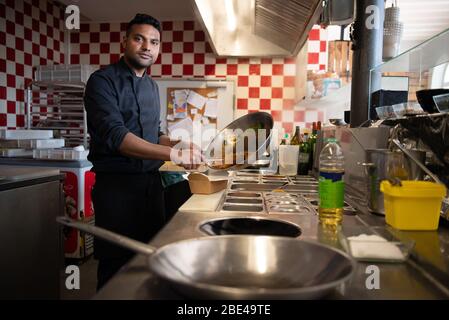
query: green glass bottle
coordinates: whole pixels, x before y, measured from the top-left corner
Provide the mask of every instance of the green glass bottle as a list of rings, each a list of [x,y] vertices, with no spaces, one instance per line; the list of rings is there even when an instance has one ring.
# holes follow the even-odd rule
[[[311,155],[311,146],[309,142],[309,138],[307,133],[305,133],[303,137],[303,139],[300,145],[298,164],[298,172],[297,170],[298,175],[308,175],[309,171],[309,163]]]
[[[308,170],[312,170],[313,168],[313,161],[315,154],[315,146],[317,138],[317,134],[318,126],[316,122],[313,122],[312,127],[312,132],[309,138],[310,150],[310,157],[309,159]],[[320,125],[321,127],[321,122]]]
[[[294,134],[290,142],[290,145],[300,145],[301,141],[300,132],[300,127],[298,126],[296,126],[296,129]]]

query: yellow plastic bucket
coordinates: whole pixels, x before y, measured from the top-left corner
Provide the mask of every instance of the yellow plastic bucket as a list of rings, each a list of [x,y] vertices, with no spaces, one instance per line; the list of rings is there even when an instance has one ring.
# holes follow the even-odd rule
[[[380,189],[384,194],[384,200],[386,223],[399,230],[437,230],[439,219],[442,201],[446,193],[446,189],[444,185],[431,182],[421,181],[402,181],[402,186],[392,185],[389,181],[385,180],[381,182]]]

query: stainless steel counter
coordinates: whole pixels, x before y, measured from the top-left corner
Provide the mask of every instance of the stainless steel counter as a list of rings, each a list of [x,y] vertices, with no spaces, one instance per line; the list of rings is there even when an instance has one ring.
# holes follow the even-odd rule
[[[3,178],[0,182],[0,232],[1,236],[0,249],[2,256],[0,266],[0,299],[59,299],[61,278],[64,260],[63,241],[61,230],[56,222],[56,217],[63,215],[63,198],[62,181],[63,177],[58,170],[5,166],[0,166],[0,174]]]
[[[33,184],[37,182],[47,182],[57,180],[61,180],[63,176],[58,169],[49,169],[51,168],[40,169],[29,167],[6,165],[0,165],[0,191],[5,190],[11,189],[28,185]]]
[[[177,241],[191,238],[208,236],[199,228],[204,222],[213,219],[229,217],[259,217],[286,221],[301,228],[301,234],[296,238],[312,241],[317,241],[342,250],[339,234],[322,227],[318,222],[318,217],[315,211],[317,192],[317,183],[303,177],[294,177],[288,178],[288,184],[284,183],[287,179],[271,176],[256,177],[238,172],[229,184],[228,188],[216,210],[208,212],[188,211],[178,212],[165,228],[151,241],[151,245],[158,247]],[[449,229],[442,225],[437,232],[401,232],[397,237],[404,236],[417,242],[413,251],[406,263],[366,263],[358,262],[354,276],[342,287],[332,293],[327,299],[449,299]],[[182,298],[168,286],[156,278],[147,270],[145,257],[137,256],[127,265],[96,295],[94,299],[165,299]],[[385,226],[385,218],[368,212],[364,201],[347,193],[343,229],[359,226]],[[282,203],[277,210],[273,210],[273,190],[282,188],[288,193],[280,193],[282,198],[274,198],[275,203]],[[378,270],[379,288],[370,288],[372,269]],[[291,210],[298,209],[295,213],[291,211],[281,212],[280,207]],[[251,212],[248,208],[259,208],[259,213]],[[301,194],[300,198],[293,198],[294,194]],[[262,205],[259,199],[264,199]]]
[[[449,299],[449,286],[447,282],[449,271],[448,257],[449,242],[448,244],[449,234],[447,230],[442,228],[439,233],[419,233],[414,237],[427,237],[432,239],[436,236],[440,239],[439,246],[428,247],[426,239],[417,242],[417,248],[423,252],[419,254],[422,263],[413,257],[407,263],[401,264],[373,263],[358,263],[354,277],[341,288],[330,295],[327,299]],[[146,267],[146,260],[144,256],[138,255],[119,272],[93,299],[178,299],[183,298],[149,272]],[[199,230],[199,226],[203,221],[220,217],[243,216],[267,216],[248,213],[240,214],[236,213],[228,214],[213,212],[178,212],[170,222],[150,243],[154,246],[159,247],[172,242],[189,238],[207,236]],[[302,234],[297,238],[319,241],[339,248],[339,242],[333,235],[329,236],[320,226],[316,215],[270,214],[270,218],[282,219],[301,226]],[[383,218],[374,216],[370,214],[359,212],[358,216],[344,216],[344,226],[371,224],[376,225],[383,225]],[[368,278],[367,269],[371,265],[375,265],[379,268],[380,284],[380,289],[367,289],[366,282]],[[434,269],[439,270],[440,280],[435,276],[439,272],[433,273]]]
[[[92,163],[87,160],[72,161],[62,160],[55,160],[51,159],[51,160],[27,158],[0,158],[0,165],[24,166],[28,166],[51,167],[59,167],[78,168],[91,167]]]

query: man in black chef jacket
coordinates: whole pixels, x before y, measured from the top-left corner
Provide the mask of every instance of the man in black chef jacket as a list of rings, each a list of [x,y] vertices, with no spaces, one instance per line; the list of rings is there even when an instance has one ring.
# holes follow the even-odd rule
[[[91,139],[88,159],[93,163],[93,170],[96,174],[96,181],[92,193],[96,225],[143,242],[148,242],[164,224],[164,205],[162,184],[158,169],[165,160],[172,160],[188,169],[195,168],[201,159],[200,151],[192,145],[188,145],[189,156],[187,160],[180,157],[180,153],[174,151],[174,143],[159,131],[160,107],[158,86],[146,73],[147,68],[156,61],[159,53],[161,28],[159,21],[149,15],[137,14],[128,24],[127,31],[122,43],[124,54],[118,63],[112,64],[92,74],[87,83],[84,100],[87,113],[87,124]],[[133,253],[115,245],[95,239],[95,257],[99,260],[98,269],[98,290],[129,260]]]

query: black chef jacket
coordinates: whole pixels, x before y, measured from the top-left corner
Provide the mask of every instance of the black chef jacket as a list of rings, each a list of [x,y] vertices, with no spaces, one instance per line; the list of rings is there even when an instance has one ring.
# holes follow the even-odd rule
[[[92,74],[87,83],[84,99],[89,133],[91,137],[89,159],[93,164],[93,169],[96,173],[96,181],[92,193],[96,225],[142,242],[148,242],[152,236],[158,232],[163,225],[165,220],[163,190],[158,169],[163,162],[159,160],[144,160],[127,157],[120,154],[119,147],[128,131],[151,143],[159,143],[159,133],[160,103],[157,85],[149,76],[137,77],[121,57],[119,62],[108,66]],[[130,258],[132,252],[99,239],[95,238],[95,256],[99,259],[112,259]],[[105,277],[99,270],[99,278]]]
[[[87,83],[84,99],[87,116],[88,130],[91,138],[88,158],[93,164],[93,171],[98,172],[131,173],[138,173],[156,171],[163,163],[159,160],[143,160],[130,158],[120,154],[118,149],[128,131],[149,142],[157,144],[161,134],[159,129],[160,107],[160,102],[157,84],[149,76],[138,77],[127,65],[122,57],[119,61],[93,73]]]

